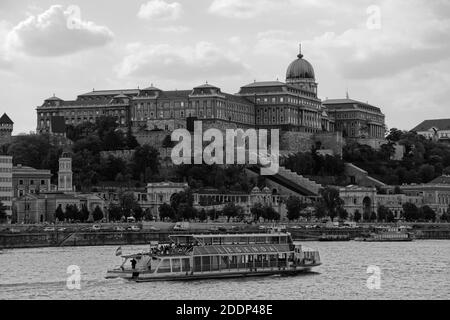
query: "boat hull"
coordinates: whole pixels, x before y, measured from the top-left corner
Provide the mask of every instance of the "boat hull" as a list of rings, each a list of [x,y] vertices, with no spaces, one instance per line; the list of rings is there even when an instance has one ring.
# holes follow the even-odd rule
[[[123,278],[128,280],[132,280],[136,282],[168,281],[187,281],[194,280],[217,279],[242,278],[243,277],[258,277],[275,275],[286,276],[296,275],[302,273],[310,272],[312,268],[321,265],[321,263],[316,263],[297,267],[295,268],[278,269],[254,271],[218,272],[203,272],[187,274],[156,275],[153,273],[134,271],[136,272],[126,271],[121,271],[111,270],[107,272],[106,278]]]

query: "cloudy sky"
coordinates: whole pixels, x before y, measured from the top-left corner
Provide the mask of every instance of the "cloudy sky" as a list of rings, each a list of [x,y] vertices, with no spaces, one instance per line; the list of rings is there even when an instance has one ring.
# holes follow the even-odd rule
[[[54,94],[63,99],[73,99],[78,95],[92,90],[146,87],[152,84],[166,90],[187,89],[207,81],[220,87],[226,92],[237,93],[240,86],[255,81],[284,79],[287,66],[296,56],[301,41],[305,58],[314,65],[320,98],[344,98],[347,87],[351,98],[368,102],[380,107],[386,115],[388,127],[410,129],[425,118],[450,118],[450,104],[447,96],[450,83],[450,1],[446,0],[224,0],[132,0],[122,1],[100,0],[0,0],[0,113],[7,112],[15,123],[14,134],[36,130],[35,107]]]

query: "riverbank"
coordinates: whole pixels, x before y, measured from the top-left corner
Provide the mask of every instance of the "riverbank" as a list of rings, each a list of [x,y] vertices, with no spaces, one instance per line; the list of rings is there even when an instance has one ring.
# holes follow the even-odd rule
[[[189,230],[181,231],[173,231],[173,223],[159,222],[161,223],[145,223],[140,225],[140,231],[125,230],[132,225],[122,224],[102,224],[100,230],[94,230],[91,225],[82,224],[72,225],[61,225],[50,227],[34,225],[27,226],[23,225],[13,226],[7,231],[0,231],[0,249],[78,246],[132,245],[147,244],[153,241],[164,242],[168,240],[170,235],[176,233],[245,233],[266,232],[265,226],[269,228],[269,224],[235,224],[191,223]],[[323,235],[347,235],[351,239],[367,235],[374,230],[377,224],[363,225],[353,228],[329,228],[318,225],[291,224],[284,227],[290,232],[295,240],[308,241],[316,241]],[[413,224],[410,231],[416,239],[450,240],[450,226],[446,224]]]

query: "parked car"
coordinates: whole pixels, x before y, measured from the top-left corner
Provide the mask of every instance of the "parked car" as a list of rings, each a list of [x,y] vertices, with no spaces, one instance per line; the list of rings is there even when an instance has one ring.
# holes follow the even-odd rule
[[[46,232],[50,232],[55,231],[55,228],[53,227],[46,227],[42,230]]]
[[[140,231],[140,228],[138,226],[134,225],[131,226],[127,228],[127,229],[131,231]]]
[[[154,231],[160,231],[161,229],[154,226],[149,226],[148,229]]]
[[[213,226],[208,229],[211,231],[219,231],[219,227],[215,226]],[[174,228],[175,230],[175,227]]]
[[[227,228],[223,226],[219,226],[218,229],[218,231],[223,232],[227,232]]]
[[[99,225],[93,225],[92,228],[92,230],[97,231],[101,230],[101,226]]]
[[[189,222],[177,222],[174,227],[173,230],[184,231],[189,230]]]
[[[68,229],[64,227],[60,227],[62,228],[59,228],[56,230],[61,231],[65,231]]]
[[[113,229],[116,231],[125,231],[125,228],[120,226],[117,226]]]

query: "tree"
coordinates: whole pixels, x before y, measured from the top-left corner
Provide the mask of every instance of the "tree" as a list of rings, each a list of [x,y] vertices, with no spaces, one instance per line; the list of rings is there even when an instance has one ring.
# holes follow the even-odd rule
[[[227,221],[229,222],[231,217],[236,217],[238,216],[240,211],[242,208],[238,206],[237,206],[232,202],[230,202],[225,205],[223,209],[223,215],[227,217]]]
[[[203,221],[207,220],[208,216],[206,211],[203,207],[198,214],[198,218],[201,222],[205,222]]]
[[[138,180],[141,178],[141,173],[150,172],[154,175],[159,174],[159,158],[158,160],[159,155],[158,151],[153,147],[147,144],[136,147],[134,155],[132,161],[133,174],[135,179]],[[142,182],[146,182],[150,181],[151,177],[145,177],[146,181]]]
[[[102,211],[100,207],[98,206],[96,206],[94,210],[92,215],[93,215],[94,222],[95,221],[99,221],[103,219],[103,215],[104,216]]]
[[[119,194],[119,202],[121,209],[122,207],[122,212],[125,217],[129,217],[129,216],[133,215],[135,209],[136,209],[140,206],[135,198],[135,197],[133,192],[124,192]]]
[[[166,135],[163,140],[162,143],[162,147],[166,149],[168,148],[172,148],[174,145],[174,143],[171,138],[171,135]]]
[[[448,212],[444,212],[441,216],[440,219],[441,221],[446,222],[450,222],[450,214]]]
[[[55,216],[58,221],[64,221],[65,217],[64,210],[63,212],[62,208],[60,204],[55,211]]]
[[[314,206],[315,216],[318,220],[319,219],[326,217],[327,213],[327,209],[323,202],[321,201],[319,202],[317,202]]]
[[[134,218],[138,221],[142,220],[142,219],[144,215],[144,211],[139,204],[137,206],[132,209],[133,210],[133,214]]]
[[[301,212],[301,210],[305,207],[300,198],[292,196],[291,196],[286,200],[287,217],[290,221],[299,219]]]
[[[390,210],[389,210],[386,217],[386,222],[391,222],[389,223],[395,222],[395,218],[394,213]]]
[[[280,214],[272,207],[267,205],[263,207],[263,215],[264,220],[279,220],[280,218]]]
[[[370,216],[370,221],[373,222],[377,220],[377,216],[376,212],[372,211],[371,215]]]
[[[360,210],[355,210],[353,217],[353,218],[355,222],[359,222],[361,220],[362,216],[360,212],[358,211]]]
[[[390,211],[388,208],[382,205],[380,205],[377,210],[378,216],[378,221],[383,221],[387,220],[387,217]]]
[[[426,205],[421,208],[422,214],[424,219],[428,221],[433,221],[433,223],[436,219],[436,213],[433,209]]]
[[[172,206],[168,204],[164,203],[158,208],[160,219],[164,221],[164,220],[168,219],[173,220],[175,219],[175,212]]]
[[[403,215],[407,222],[408,221],[414,221],[418,219],[419,214],[419,210],[415,204],[407,202],[403,204]]]
[[[84,222],[88,220],[89,218],[89,210],[88,210],[86,205],[82,205],[82,207],[80,213],[80,221]]]
[[[219,213],[216,209],[212,208],[214,209],[211,209],[207,211],[207,215],[209,218],[209,219],[213,220],[213,221],[217,219],[219,215]]]
[[[346,220],[347,219],[349,214],[348,214],[347,210],[346,210],[341,206],[337,208],[337,214],[339,218],[339,219],[344,220]]]
[[[258,221],[263,215],[264,213],[264,209],[261,203],[256,203],[251,207],[250,211],[253,217],[254,221]]]
[[[328,215],[331,219],[333,221],[337,214],[337,208],[343,205],[343,201],[339,196],[339,192],[336,188],[327,187],[321,191],[322,198],[325,206],[327,210]]]
[[[109,215],[109,220],[113,221],[117,221],[121,220],[122,216],[123,216],[123,212],[120,206],[111,203],[108,209]]]

